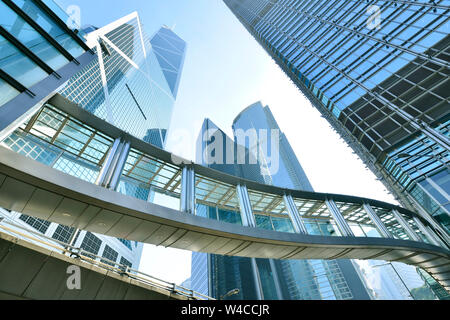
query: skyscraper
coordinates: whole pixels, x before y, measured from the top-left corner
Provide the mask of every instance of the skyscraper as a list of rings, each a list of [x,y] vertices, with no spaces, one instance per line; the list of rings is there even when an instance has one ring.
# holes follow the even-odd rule
[[[185,42],[178,37],[173,31],[163,26],[150,38],[143,32],[139,17],[135,12],[86,35],[87,41],[99,57],[69,81],[59,92],[64,97],[132,135],[158,146],[164,146],[167,132],[170,122],[184,59]]]
[[[194,253],[192,263],[192,283],[194,290],[199,291],[206,288],[205,279],[210,279],[209,294],[219,297],[236,288],[240,289],[240,294],[233,298],[251,299],[255,296],[270,299],[368,299],[370,298],[350,261],[279,261],[264,259],[255,259],[254,263],[249,259]],[[197,160],[217,170],[242,177],[248,180],[289,188],[312,191],[312,188],[286,137],[280,130],[269,108],[256,103],[247,108],[238,115],[233,123],[234,141],[208,119],[204,122],[197,145],[198,149]],[[288,232],[293,228],[289,221],[280,216],[269,215],[255,205],[254,212],[257,227],[265,229]],[[219,139],[222,143],[223,150],[207,148],[212,144],[216,144]],[[252,203],[258,203],[258,195],[249,194]],[[239,149],[245,156],[245,162],[240,159]],[[198,206],[197,214],[204,208]],[[254,133],[257,139],[251,139]],[[206,209],[215,211],[215,207]],[[251,156],[256,160],[252,163]],[[213,157],[214,163],[208,157]],[[217,157],[220,150],[222,155]],[[318,222],[311,221],[311,225]],[[230,157],[231,152],[234,156]]]
[[[440,231],[442,239],[449,244],[450,205],[449,164],[449,85],[449,43],[448,26],[450,19],[447,1],[417,2],[379,1],[375,2],[345,1],[224,0],[226,4],[239,20],[333,127],[404,206],[417,211]]]
[[[152,38],[148,38],[142,29],[138,14],[133,13],[101,28],[91,27],[82,29],[90,33],[84,34],[85,46],[89,47],[94,57],[66,81],[58,90],[56,97],[62,103],[73,103],[129,133],[147,142],[164,148],[184,59],[185,42],[166,27],[162,27]],[[21,123],[17,123],[14,131],[2,141],[2,145],[66,173],[97,184],[105,184],[105,173],[99,169],[109,153],[121,149],[121,165],[127,168],[137,154],[122,141],[111,141],[88,126],[68,120],[67,115],[52,107],[51,103],[44,101],[44,107],[37,110]],[[136,269],[139,265],[143,244],[84,231],[17,213],[0,209],[0,213],[6,220],[66,243],[79,247],[85,251]],[[153,196],[148,190],[144,191],[131,179],[118,176],[110,187],[120,192],[146,200]],[[59,151],[49,145],[50,141],[56,143],[64,152]],[[175,66],[169,72],[165,63],[170,63]],[[36,1],[25,1],[25,9]],[[48,129],[53,126],[59,127],[55,132]],[[57,92],[49,92],[52,96]]]
[[[254,271],[256,259],[236,257],[230,257],[194,252],[192,253],[191,280],[192,289],[203,294],[220,298],[232,290],[239,289],[239,293],[228,297],[227,299],[254,300],[261,298],[261,291],[258,278]],[[237,164],[237,144],[209,119],[205,119],[197,141],[196,162],[228,174],[236,176],[256,179],[260,184],[265,182],[261,175],[258,164],[249,164],[244,169],[244,164]],[[196,215],[211,218],[216,217],[223,221],[243,225],[240,215],[219,205],[215,206],[208,206],[197,203],[196,210]],[[216,149],[210,149],[212,141],[218,144]],[[246,149],[244,156],[248,157],[249,153]]]

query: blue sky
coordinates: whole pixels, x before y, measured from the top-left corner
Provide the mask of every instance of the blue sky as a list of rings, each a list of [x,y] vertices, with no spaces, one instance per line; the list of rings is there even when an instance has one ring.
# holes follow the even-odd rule
[[[321,192],[340,193],[373,198],[394,203],[394,199],[365,167],[319,114],[238,21],[221,0],[55,0],[64,8],[75,4],[81,8],[81,25],[91,24],[101,27],[134,11],[138,11],[145,31],[151,36],[161,25],[174,26],[174,31],[188,43],[186,58],[171,126],[167,148],[174,153],[194,160],[196,138],[204,118],[208,117],[226,132],[231,135],[231,125],[236,115],[246,107],[258,101],[270,107],[281,129],[286,135],[315,190]],[[146,246],[141,265],[143,271],[166,280],[179,283],[190,276],[190,253]],[[188,137],[190,143],[180,144],[178,138],[181,134]]]

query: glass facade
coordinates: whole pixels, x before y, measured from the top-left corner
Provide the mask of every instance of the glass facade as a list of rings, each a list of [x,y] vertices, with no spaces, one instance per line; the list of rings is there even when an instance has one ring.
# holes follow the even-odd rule
[[[176,96],[171,87],[173,85],[172,78],[168,77],[162,63],[166,53],[171,56],[172,53],[160,47],[154,47],[153,43],[154,39],[161,39],[168,34],[173,34],[177,39],[178,48],[185,48],[185,43],[169,29],[162,27],[150,40],[141,29],[141,25],[138,17],[134,17],[125,23],[115,26],[113,30],[102,34],[102,28],[86,35],[88,39],[100,36],[100,40],[93,49],[100,57],[70,80],[60,92],[61,95],[104,120],[135,136],[159,147],[164,146]],[[181,75],[182,60],[180,60],[176,75],[177,84]],[[179,53],[184,58],[184,50]],[[165,40],[167,47],[171,44]]]
[[[164,148],[177,90],[179,84],[186,44],[168,28],[162,27],[150,40],[142,30],[138,14],[132,14],[100,29],[93,27],[79,34],[83,34],[96,57],[63,85],[58,93],[64,98],[140,139],[159,147]],[[115,140],[84,124],[47,102],[41,109],[4,139],[1,145],[63,172],[92,183],[96,183],[109,154],[113,147]],[[38,31],[17,15],[11,8],[0,2],[0,10],[6,14],[0,25],[6,29],[51,68],[56,68],[66,63],[65,58],[42,35],[42,29],[48,31],[60,45],[64,45],[69,53],[77,54],[79,47],[68,35],[31,1],[15,1],[40,25]],[[144,244],[122,239],[118,239],[79,230],[74,238],[74,228],[48,222],[17,214],[17,218],[48,236],[54,239],[80,247],[90,253],[137,269]],[[37,63],[11,44],[4,45],[0,37],[1,53],[6,59],[0,58],[0,67],[28,88],[48,75]],[[150,181],[142,176],[156,169],[153,163],[148,164],[134,150],[130,150],[125,166],[128,173],[121,177],[116,191],[148,201],[155,197],[155,193],[142,187],[138,179]],[[4,89],[5,94],[0,96],[5,100],[18,94],[6,83],[0,82],[0,88]],[[162,59],[167,59],[176,65],[175,79],[162,65]],[[154,48],[150,42],[158,38],[158,49]],[[164,183],[164,177],[157,177],[154,182]],[[175,59],[171,50],[175,50],[179,58]],[[64,12],[54,12],[60,17]]]
[[[0,2],[0,11],[2,18],[0,26],[0,107],[15,98],[22,92],[27,92],[32,95],[36,94],[31,91],[32,87],[53,74],[53,76],[57,76],[57,71],[86,52],[87,47],[81,45],[83,40],[74,33],[70,33],[65,27],[63,20],[57,20],[46,12],[46,4],[29,0],[14,0],[6,2]],[[46,1],[48,5],[53,1]]]
[[[450,50],[448,30],[450,18],[447,1],[420,2],[404,1],[382,1],[370,2],[354,1],[244,0],[224,0],[226,5],[304,94],[404,206],[432,216],[442,225],[442,234],[449,231],[449,208],[450,190],[448,185],[449,177],[449,111],[448,102],[450,90],[449,70]]]
[[[150,41],[154,52],[157,59],[169,86],[170,90],[174,97],[176,97],[178,90],[180,81],[181,73],[183,67],[186,48],[186,42],[176,35],[170,28],[163,26],[153,37]]]

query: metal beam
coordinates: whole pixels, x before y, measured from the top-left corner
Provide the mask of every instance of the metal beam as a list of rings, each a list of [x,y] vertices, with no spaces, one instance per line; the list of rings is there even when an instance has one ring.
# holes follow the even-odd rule
[[[30,0],[33,2],[43,11],[49,16],[50,16],[57,25],[61,28],[86,51],[92,51],[79,36],[72,30],[68,27],[64,21],[60,19],[60,17],[53,12],[42,0]]]
[[[60,75],[48,65],[39,57],[35,54],[23,44],[15,37],[11,34],[4,28],[0,25],[0,35],[2,36],[8,41],[22,53],[35,63],[38,66],[47,73],[50,74],[54,74],[59,80],[60,76]]]
[[[325,202],[327,207],[331,214],[338,227],[340,232],[341,232],[342,236],[350,237],[354,237],[355,236],[352,231],[350,227],[343,216],[342,215],[339,209],[334,201],[328,198]]]
[[[394,210],[391,211],[393,214],[398,223],[400,224],[405,231],[409,238],[412,240],[421,242],[422,240],[417,234],[411,227],[409,224],[398,211],[394,209]]]
[[[30,91],[23,85],[12,77],[7,73],[1,69],[0,70],[0,78],[2,79],[15,89],[20,92],[27,92],[32,96],[34,96],[34,94]]]
[[[382,236],[386,238],[394,238],[393,236],[386,227],[382,221],[378,216],[375,211],[369,204],[366,203],[362,205],[365,211],[368,215],[371,220],[375,225]]]
[[[436,239],[435,235],[416,217],[413,217],[413,219],[419,229],[428,239],[431,243],[437,246],[442,246],[442,243]]]
[[[79,62],[63,47],[51,36],[37,23],[11,0],[1,0],[9,7],[20,17],[40,34],[44,38],[61,53],[64,57],[70,61],[74,61],[77,65]]]

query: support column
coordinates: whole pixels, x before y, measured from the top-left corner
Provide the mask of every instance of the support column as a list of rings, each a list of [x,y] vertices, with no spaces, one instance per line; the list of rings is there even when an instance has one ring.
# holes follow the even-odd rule
[[[256,221],[254,217],[252,209],[250,200],[248,194],[248,188],[244,185],[237,185],[236,188],[239,200],[241,216],[242,220],[244,226],[252,227],[256,228]],[[256,260],[255,258],[251,258],[251,264],[257,298],[259,300],[263,300],[264,298],[260,276]]]
[[[253,213],[250,200],[248,194],[248,190],[246,186],[244,185],[239,185],[236,187],[240,205],[240,209],[244,226],[255,227],[256,227],[256,221],[254,216]]]
[[[195,214],[195,174],[194,169],[186,166],[182,168],[181,187],[180,210],[187,213],[191,214]]]
[[[403,228],[410,239],[415,241],[422,242],[424,242],[422,240],[411,227],[407,221],[405,220],[401,214],[401,213],[394,209],[392,212],[394,216],[397,221],[402,227]]]
[[[325,200],[326,204],[329,210],[339,229],[342,235],[342,236],[353,237],[354,237],[354,235],[350,227],[342,215],[339,209],[333,200]]]
[[[277,294],[279,300],[284,300],[280,284],[280,282],[277,269],[275,263],[273,259],[270,259],[269,262],[272,272],[274,281],[275,287]]]
[[[131,146],[129,142],[124,142],[123,141],[121,150],[115,167],[114,167],[112,175],[110,180],[107,184],[107,188],[111,189],[112,190],[116,190],[120,180],[126,161],[128,157]]]
[[[114,160],[114,158],[121,142],[120,138],[116,138],[113,144],[106,157],[102,167],[95,183],[96,185],[103,186],[107,175],[110,168]]]
[[[251,262],[252,270],[255,286],[256,293],[257,297],[257,300],[263,300],[264,298],[261,281],[258,268],[257,263],[255,258],[251,258]]]
[[[374,223],[381,235],[385,238],[389,238],[393,239],[394,238],[387,228],[375,211],[369,204],[366,203],[362,205],[364,209],[370,218],[373,223]]]
[[[296,233],[304,234],[308,234],[307,230],[302,217],[301,216],[299,212],[291,195],[284,195],[283,197],[288,213],[289,216],[292,222],[294,229]]]
[[[415,217],[413,217],[414,222],[415,222],[419,229],[430,241],[434,245],[442,247],[443,244],[439,241],[433,233],[421,222],[419,218]]]
[[[117,138],[114,143],[106,158],[105,162],[96,181],[97,185],[113,190],[117,188],[124,167],[131,147],[130,142]]]

